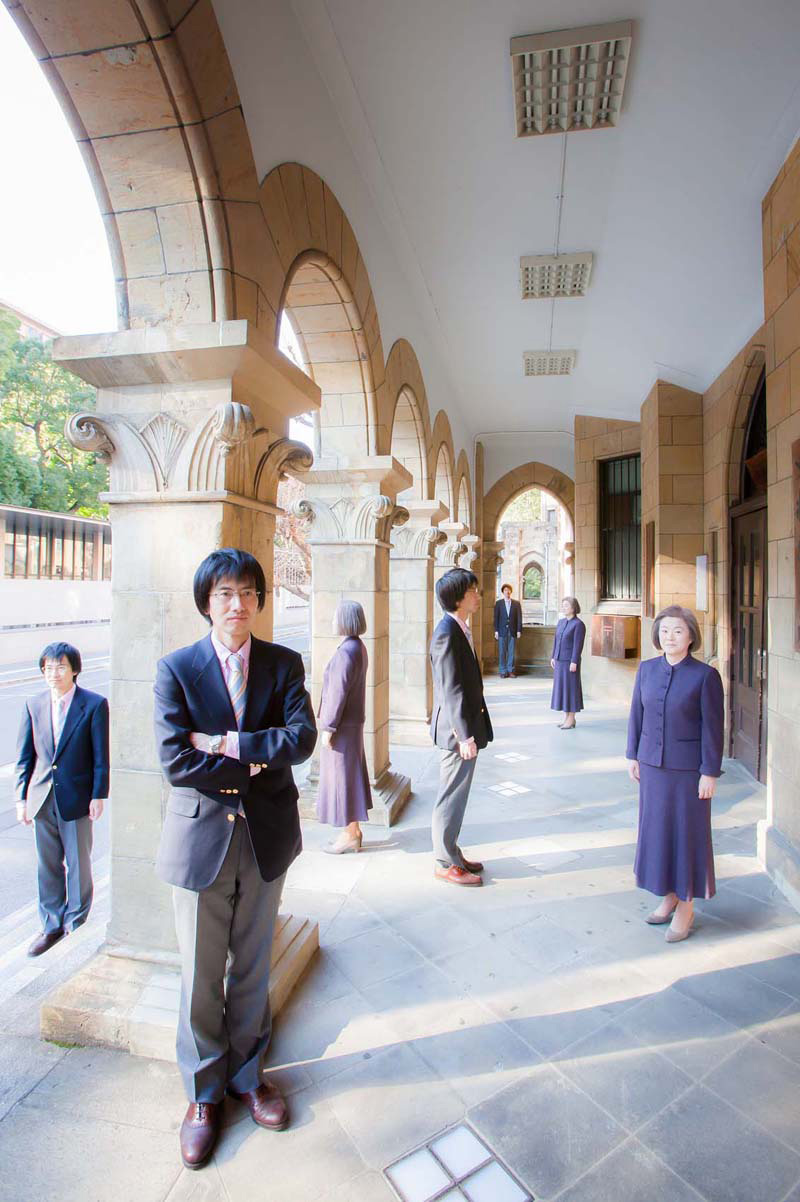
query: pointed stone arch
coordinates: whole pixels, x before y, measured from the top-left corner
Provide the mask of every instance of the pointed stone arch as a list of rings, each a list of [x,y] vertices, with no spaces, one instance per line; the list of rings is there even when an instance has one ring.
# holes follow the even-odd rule
[[[536,461],[531,461],[508,472],[496,482],[484,497],[483,504],[484,537],[496,539],[499,520],[504,510],[520,494],[532,488],[538,488],[552,496],[562,504],[567,512],[574,529],[574,481],[559,470]]]
[[[731,415],[731,420],[727,435],[726,457],[728,496],[730,504],[734,504],[740,500],[740,491],[742,472],[742,460],[750,413],[754,398],[765,369],[766,361],[765,346],[755,341],[747,349],[735,387],[735,399]]]
[[[463,524],[472,533],[474,529],[473,493],[471,483],[470,468],[466,453],[462,448],[459,454],[455,472],[456,484],[454,496],[456,508],[455,520]]]
[[[455,458],[452,435],[449,420],[444,410],[439,410],[434,421],[431,437],[430,456],[429,462],[433,487],[433,497],[438,500],[448,509],[449,520],[454,521],[456,517],[455,470]]]
[[[413,486],[400,495],[408,498],[430,499],[432,492],[430,465],[431,428],[427,397],[420,367],[412,346],[404,339],[399,339],[393,345],[387,359],[385,383],[378,400],[379,433],[388,432],[387,451],[410,471],[415,480]]]

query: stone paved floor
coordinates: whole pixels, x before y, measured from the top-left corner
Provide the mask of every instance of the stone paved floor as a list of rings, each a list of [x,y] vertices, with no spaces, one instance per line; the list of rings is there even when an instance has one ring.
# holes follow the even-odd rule
[[[754,858],[756,821],[764,814],[765,794],[736,764],[728,764],[713,807],[719,895],[698,907],[697,931],[686,943],[670,946],[642,920],[653,901],[632,888],[636,795],[623,769],[624,715],[592,706],[573,734],[558,731],[548,707],[548,681],[492,681],[487,691],[498,737],[479,763],[462,843],[487,865],[483,890],[461,890],[433,881],[428,822],[438,765],[432,752],[398,752],[394,762],[413,772],[416,794],[398,827],[370,832],[364,853],[335,859],[319,852],[329,833],[312,825],[306,832],[307,850],[292,871],[287,907],[319,918],[323,951],[276,1026],[270,1070],[291,1095],[293,1127],[281,1135],[259,1131],[235,1103],[226,1108],[226,1128],[212,1165],[198,1174],[181,1170],[175,1137],[184,1105],[175,1067],[100,1050],[58,1048],[35,1040],[36,998],[0,1016],[0,1201],[103,1202],[377,1202],[396,1197],[382,1171],[453,1126],[465,1122],[532,1197],[563,1202],[800,1202],[800,918],[775,891]]]

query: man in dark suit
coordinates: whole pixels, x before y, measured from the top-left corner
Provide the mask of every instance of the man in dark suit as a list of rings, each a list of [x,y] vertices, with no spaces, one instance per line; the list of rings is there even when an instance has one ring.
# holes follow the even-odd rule
[[[25,705],[17,743],[16,786],[17,820],[34,827],[38,864],[38,900],[42,931],[27,949],[30,956],[38,956],[87,920],[93,897],[91,860],[92,823],[101,817],[109,785],[109,713],[107,699],[75,684],[83,664],[78,650],[67,642],[50,643],[42,652],[38,664],[49,687]]]
[[[455,568],[444,574],[436,584],[437,597],[445,614],[433,633],[430,651],[433,674],[434,699],[431,733],[435,745],[442,749],[439,789],[432,816],[432,832],[436,878],[458,885],[481,886],[483,865],[465,858],[458,844],[459,837],[478,754],[494,737],[483,693],[482,675],[474,650],[468,620],[480,607],[477,577],[471,571]]]
[[[522,609],[520,603],[512,598],[512,586],[506,583],[501,587],[502,596],[496,601],[494,609],[494,632],[499,644],[499,673],[502,678],[515,677],[514,665],[516,641],[522,635]]]
[[[182,964],[182,984],[176,1056],[190,1103],[179,1134],[185,1167],[197,1169],[210,1157],[219,1133],[221,1106],[225,1091],[245,1102],[256,1124],[277,1131],[288,1125],[288,1110],[276,1087],[262,1080],[259,1071],[272,1032],[268,992],[273,932],[286,871],[302,849],[296,789],[290,767],[309,758],[316,741],[316,726],[299,653],[251,636],[251,627],[265,600],[266,582],[260,563],[245,551],[226,549],[211,553],[200,565],[194,579],[194,601],[211,626],[210,636],[160,659],[155,682],[155,730],[162,768],[170,787],[156,870],[171,885]]]

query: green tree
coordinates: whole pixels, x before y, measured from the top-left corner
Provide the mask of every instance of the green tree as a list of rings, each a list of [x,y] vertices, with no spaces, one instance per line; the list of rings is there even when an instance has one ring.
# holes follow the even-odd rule
[[[541,491],[537,488],[531,488],[516,497],[508,506],[502,515],[501,522],[523,523],[541,521],[543,516],[543,500]]]
[[[109,486],[107,466],[93,454],[86,454],[73,448],[64,434],[65,421],[75,412],[95,409],[95,391],[52,361],[49,346],[34,339],[15,341],[6,352],[4,368],[2,361],[2,344],[0,340],[0,411],[5,429],[13,432],[15,452],[29,460],[39,474],[39,485],[30,502],[34,507],[62,512],[76,512],[84,516],[105,516],[108,508],[98,501],[98,494]],[[3,490],[2,499],[9,503],[10,499]]]
[[[0,498],[4,503],[24,507],[35,507],[36,503],[35,499],[41,490],[41,476],[36,463],[28,457],[19,453],[15,445],[14,430],[0,430]]]

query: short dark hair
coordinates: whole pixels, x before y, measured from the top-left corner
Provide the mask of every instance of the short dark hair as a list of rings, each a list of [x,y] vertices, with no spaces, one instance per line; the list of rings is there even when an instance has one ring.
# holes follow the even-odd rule
[[[562,600],[562,604],[565,602],[569,603],[570,607],[576,616],[581,612],[581,608],[576,597],[572,596],[565,596]]]
[[[697,619],[694,613],[687,608],[676,605],[671,605],[661,610],[656,616],[653,623],[651,634],[652,641],[655,648],[660,651],[662,650],[659,637],[658,629],[661,621],[665,618],[674,618],[682,620],[686,625],[690,633],[691,639],[689,646],[689,652],[699,649],[702,644],[702,637]]]
[[[469,590],[478,585],[478,577],[471,571],[459,568],[453,568],[444,574],[436,583],[436,590],[437,598],[442,609],[449,613],[454,612]]]
[[[512,585],[508,583],[504,583],[501,587],[501,593],[507,589],[513,593],[513,589]]]
[[[193,595],[198,610],[211,625],[211,619],[208,613],[210,592],[221,580],[228,579],[237,582],[251,581],[258,593],[258,609],[262,610],[265,604],[266,580],[262,567],[256,558],[248,552],[235,548],[223,548],[209,554],[201,563],[195,573],[193,584]]]
[[[80,652],[71,644],[59,641],[48,644],[43,650],[39,658],[39,668],[42,673],[47,660],[59,661],[62,657],[67,659],[76,678],[82,669],[82,662]]]

